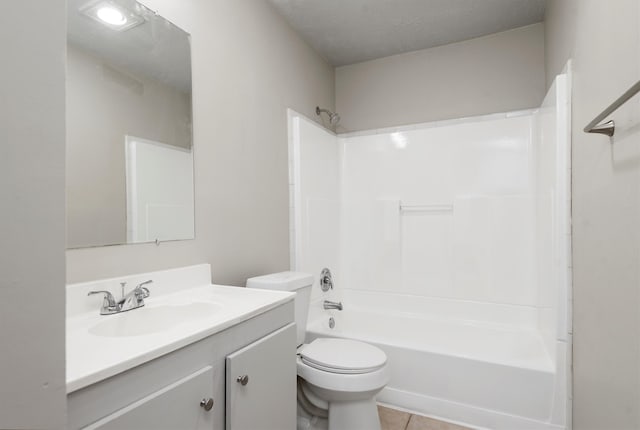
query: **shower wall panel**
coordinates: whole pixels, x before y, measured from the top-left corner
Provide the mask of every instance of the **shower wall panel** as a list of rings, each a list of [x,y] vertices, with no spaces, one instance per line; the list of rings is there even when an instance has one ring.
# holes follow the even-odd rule
[[[532,112],[525,112],[518,115],[498,115],[376,131],[369,134],[346,135],[339,139],[343,157],[342,200],[342,282],[346,288],[430,297],[448,298],[518,305],[537,306],[537,294],[534,279],[532,148]]]
[[[318,281],[320,270],[325,267],[330,268],[338,279],[340,220],[340,170],[337,140],[335,135],[299,114],[289,110],[289,162],[291,269],[316,275],[315,284],[312,290],[312,298],[318,298],[320,294]]]

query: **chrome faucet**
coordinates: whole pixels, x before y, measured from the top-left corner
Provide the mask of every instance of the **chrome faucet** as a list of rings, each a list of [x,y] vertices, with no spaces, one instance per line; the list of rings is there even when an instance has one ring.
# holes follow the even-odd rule
[[[326,310],[332,309],[341,311],[343,310],[343,306],[341,302],[333,302],[328,300],[324,300],[323,304],[323,308]]]
[[[104,294],[104,298],[102,306],[100,310],[100,315],[109,315],[124,312],[144,306],[144,299],[149,297],[150,293],[149,289],[143,286],[153,282],[152,279],[139,284],[131,291],[125,295],[124,290],[126,282],[121,283],[122,293],[122,298],[117,303],[111,292],[107,291],[92,291],[88,293],[88,297],[95,294]]]

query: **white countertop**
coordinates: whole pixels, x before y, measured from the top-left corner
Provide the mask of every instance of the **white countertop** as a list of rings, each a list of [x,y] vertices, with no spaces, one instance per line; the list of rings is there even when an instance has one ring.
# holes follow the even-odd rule
[[[99,306],[88,312],[72,314],[67,317],[66,338],[66,370],[67,394],[80,389],[207,337],[294,299],[295,293],[213,285],[205,285],[180,290],[172,293],[154,296],[153,287],[151,297],[145,299],[145,307],[114,315],[99,315]],[[195,319],[188,318],[172,323],[170,327],[159,332],[133,336],[107,336],[92,334],[91,328],[109,319],[127,318],[131,314],[165,306],[187,305],[191,303],[208,303],[217,305],[210,314],[200,315]]]

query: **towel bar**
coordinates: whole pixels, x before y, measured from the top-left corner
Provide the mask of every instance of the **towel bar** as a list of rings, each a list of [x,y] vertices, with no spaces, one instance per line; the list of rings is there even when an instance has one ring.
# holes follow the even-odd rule
[[[603,120],[625,103],[640,91],[640,81],[638,81],[621,96],[610,105],[601,113],[597,116],[584,128],[584,132],[589,133],[595,133],[604,134],[611,137],[615,134],[615,122],[612,120],[602,123]]]

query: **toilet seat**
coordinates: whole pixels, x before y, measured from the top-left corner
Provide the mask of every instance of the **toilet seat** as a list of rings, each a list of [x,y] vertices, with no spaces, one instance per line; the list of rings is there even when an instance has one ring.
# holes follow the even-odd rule
[[[325,338],[319,338],[308,344],[303,346],[299,352],[302,362],[307,365],[319,370],[331,373],[352,375],[370,373],[380,369],[385,365],[387,360],[384,352],[378,348],[363,342],[347,339]]]
[[[376,392],[383,388],[388,383],[389,377],[389,370],[386,364],[374,371],[366,373],[353,374],[349,374],[329,372],[311,366],[303,362],[301,357],[297,357],[297,375],[302,378],[305,382],[319,388],[333,391],[360,395],[366,397],[367,393]]]
[[[386,354],[375,346],[354,340],[330,338],[319,338],[310,343],[303,345],[298,349],[297,368],[297,374],[305,381],[313,385],[315,390],[320,389],[325,389],[337,392],[348,393],[352,396],[356,394],[365,397],[371,393],[379,391],[387,383],[389,378]]]

